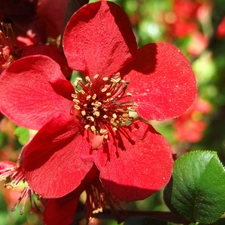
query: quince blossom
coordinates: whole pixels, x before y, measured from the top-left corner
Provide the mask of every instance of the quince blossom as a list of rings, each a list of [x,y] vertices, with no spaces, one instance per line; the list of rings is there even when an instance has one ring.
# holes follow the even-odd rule
[[[172,151],[165,138],[154,129],[146,120],[161,120],[179,116],[189,108],[194,100],[196,93],[196,82],[190,64],[180,51],[171,45],[166,43],[148,44],[138,49],[134,35],[127,16],[119,6],[112,2],[101,1],[85,5],[73,15],[66,27],[63,40],[64,52],[70,67],[74,70],[81,71],[85,79],[75,81],[74,87],[64,76],[58,64],[49,57],[42,55],[27,56],[16,61],[1,74],[0,81],[1,90],[0,111],[18,125],[39,131],[29,143],[25,146],[22,166],[25,179],[34,192],[45,198],[59,198],[71,193],[80,185],[93,166],[97,167],[102,185],[109,193],[117,198],[128,202],[143,199],[159,190],[168,183],[171,176],[173,166]]]

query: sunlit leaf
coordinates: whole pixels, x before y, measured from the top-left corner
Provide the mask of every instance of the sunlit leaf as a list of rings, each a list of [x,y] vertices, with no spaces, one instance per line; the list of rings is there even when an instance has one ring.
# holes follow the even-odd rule
[[[177,210],[191,222],[197,222],[201,223],[208,224],[212,223],[218,220],[225,211],[225,172],[223,167],[216,153],[217,152],[203,151],[194,151],[187,154],[177,160],[174,167],[172,189],[171,203]]]
[[[21,145],[25,145],[29,139],[29,133],[28,129],[26,129],[21,127],[17,127],[15,130],[14,134],[17,136],[19,141]]]

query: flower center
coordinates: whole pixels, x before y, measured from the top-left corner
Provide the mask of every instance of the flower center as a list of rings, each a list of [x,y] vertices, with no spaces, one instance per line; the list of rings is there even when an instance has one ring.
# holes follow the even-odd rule
[[[78,78],[75,83],[75,93],[72,95],[74,103],[74,107],[75,111],[74,114],[84,126],[85,129],[90,130],[93,134],[102,136],[106,139],[108,139],[108,131],[115,131],[121,126],[130,125],[134,119],[134,118],[130,116],[130,112],[134,112],[135,106],[131,98],[131,93],[125,93],[127,88],[128,82],[122,80],[120,74],[116,74],[112,76],[100,78],[99,75],[95,75],[92,83],[89,77],[85,77],[86,83],[83,83],[81,78]]]

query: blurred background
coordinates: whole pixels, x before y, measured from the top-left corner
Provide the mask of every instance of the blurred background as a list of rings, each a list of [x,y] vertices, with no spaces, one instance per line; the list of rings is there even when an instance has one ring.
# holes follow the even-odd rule
[[[198,87],[198,95],[192,107],[182,116],[178,118],[161,122],[153,122],[153,126],[161,133],[165,136],[171,145],[176,156],[179,157],[187,152],[194,150],[212,150],[217,151],[221,161],[225,164],[225,4],[224,0],[113,0],[117,3],[125,10],[128,15],[138,42],[140,47],[149,42],[168,42],[178,47],[188,59],[191,63],[196,76]],[[42,225],[40,214],[31,211],[30,204],[26,204],[24,215],[20,215],[20,210],[21,206],[18,206],[15,212],[10,211],[16,203],[21,194],[22,187],[15,190],[4,188],[4,183],[0,182],[0,225]],[[22,128],[18,128],[7,119],[0,115],[1,119],[0,124],[0,161],[8,160],[12,161],[16,161],[22,146],[32,135],[31,131],[26,130]],[[127,208],[133,210],[165,211],[169,209],[164,204],[161,191],[143,201],[139,201],[129,204]],[[5,22],[9,22],[16,23],[11,4],[12,1],[0,0],[0,5],[5,5],[0,10],[0,19]],[[27,10],[21,11],[24,20],[28,20],[35,15],[39,3],[38,1],[32,1],[20,0],[28,4],[35,3]],[[132,224],[166,224],[151,220],[140,223],[140,218],[125,221],[125,225]],[[112,225],[117,224],[114,220],[94,219],[92,224],[108,224]],[[0,37],[0,50],[5,41],[1,32]],[[86,224],[82,220],[79,224]],[[10,4],[3,4],[4,1]]]

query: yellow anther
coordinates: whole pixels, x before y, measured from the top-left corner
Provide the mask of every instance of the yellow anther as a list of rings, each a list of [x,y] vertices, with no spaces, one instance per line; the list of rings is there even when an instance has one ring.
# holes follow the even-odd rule
[[[94,79],[97,79],[99,76],[99,74],[95,74],[97,75],[94,75]]]
[[[117,117],[117,116],[114,112],[112,116],[112,117],[116,119]]]
[[[94,116],[99,117],[100,116],[100,112],[98,111],[94,111],[93,114]]]
[[[89,100],[91,97],[91,95],[87,95],[86,98],[86,100]]]
[[[102,129],[101,127],[100,132],[100,134],[106,134],[107,132],[107,130],[106,129]]]
[[[104,81],[108,81],[109,78],[107,77],[103,77],[102,80]]]
[[[85,80],[90,83],[90,81],[91,81],[89,76],[85,76]]]
[[[82,116],[85,116],[86,115],[86,111],[84,110],[81,111]]]
[[[105,92],[109,89],[106,87],[105,87],[101,89],[101,92]]]
[[[96,94],[93,94],[92,99],[95,100],[97,96]]]
[[[74,108],[78,110],[80,110],[80,106],[76,105],[74,105]]]
[[[91,129],[92,132],[95,132],[96,130],[95,126],[93,124],[90,129]]]
[[[94,122],[94,117],[90,116],[88,116],[85,118],[91,121]]]

